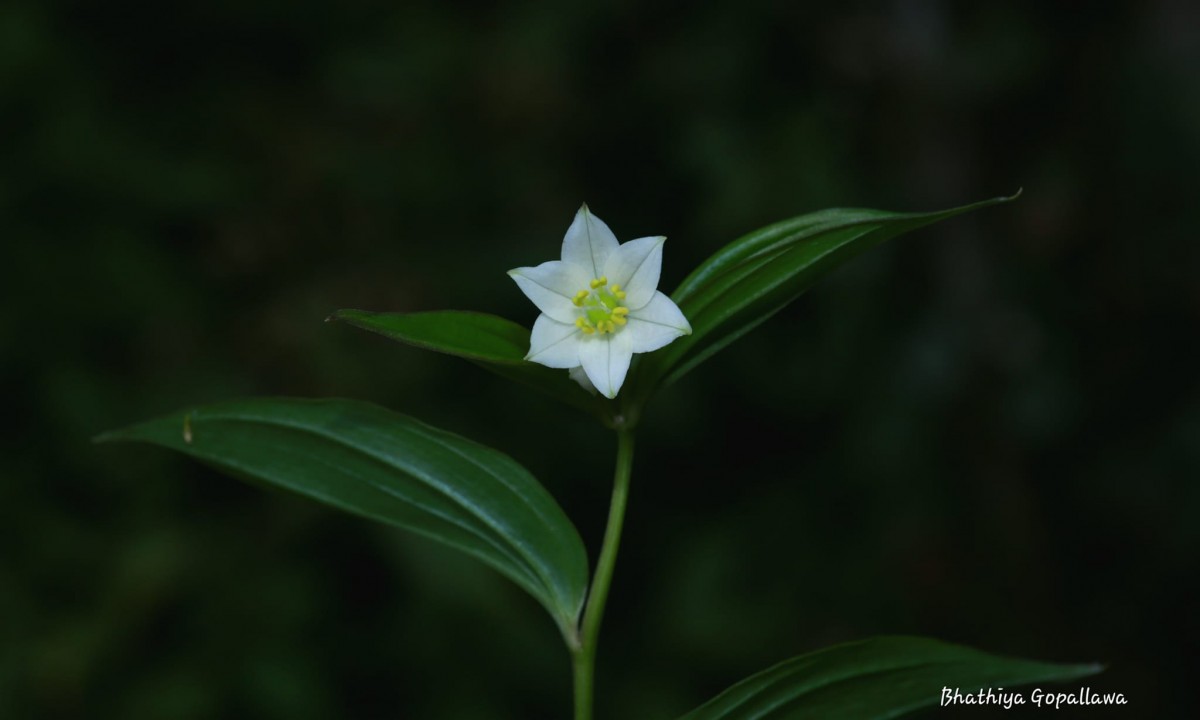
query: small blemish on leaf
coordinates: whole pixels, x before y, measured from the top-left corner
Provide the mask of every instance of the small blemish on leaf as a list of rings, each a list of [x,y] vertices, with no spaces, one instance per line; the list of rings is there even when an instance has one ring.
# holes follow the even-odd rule
[[[184,418],[182,434],[184,442],[191,445],[193,441],[193,437],[191,425],[191,415],[187,414]]]

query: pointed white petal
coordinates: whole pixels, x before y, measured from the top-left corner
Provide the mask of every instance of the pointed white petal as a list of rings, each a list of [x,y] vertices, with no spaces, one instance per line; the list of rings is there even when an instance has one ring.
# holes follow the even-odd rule
[[[588,280],[601,277],[609,256],[618,246],[618,241],[607,225],[592,214],[584,203],[578,211],[564,238],[562,246],[562,260],[582,267],[590,276]]]
[[[614,334],[587,336],[581,342],[579,348],[579,357],[584,371],[595,387],[608,398],[615,398],[624,381],[633,354],[630,333],[623,331]]]
[[[557,322],[545,315],[539,315],[532,329],[530,350],[524,359],[554,368],[571,368],[580,365],[579,348],[581,332],[576,326]]]
[[[609,257],[604,269],[604,275],[610,283],[619,285],[627,294],[624,302],[631,311],[640,308],[650,301],[657,288],[660,277],[663,244],[666,238],[661,236],[635,239],[621,245]]]
[[[656,291],[649,302],[638,310],[629,312],[627,325],[619,335],[630,335],[632,351],[638,353],[650,352],[665,346],[677,338],[691,333],[691,327],[676,304],[664,294]]]
[[[570,368],[569,373],[570,379],[576,382],[586,391],[592,395],[596,394],[597,390],[588,377],[582,366]]]
[[[578,315],[578,308],[571,302],[579,290],[588,289],[589,278],[586,271],[576,265],[560,261],[550,261],[535,267],[525,267],[512,270],[508,273],[516,282],[521,290],[542,312],[561,323],[573,323]]]

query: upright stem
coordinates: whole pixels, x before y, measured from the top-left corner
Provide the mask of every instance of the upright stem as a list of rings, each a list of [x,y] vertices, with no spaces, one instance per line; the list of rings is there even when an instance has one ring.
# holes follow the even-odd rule
[[[633,458],[633,436],[631,430],[621,429],[618,433],[618,446],[613,488],[607,525],[599,558],[587,600],[581,624],[579,644],[572,651],[574,670],[575,720],[591,720],[594,694],[594,673],[597,641],[618,552],[622,530]]]

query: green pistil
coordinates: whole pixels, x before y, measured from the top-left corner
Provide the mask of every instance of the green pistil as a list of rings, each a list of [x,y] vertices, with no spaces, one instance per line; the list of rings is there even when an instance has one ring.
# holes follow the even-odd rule
[[[603,277],[590,281],[590,290],[582,290],[577,293],[573,301],[576,306],[581,308],[582,314],[576,319],[576,325],[586,334],[609,334],[614,333],[627,322],[628,309],[622,302],[626,293],[616,284],[607,287],[607,278]]]

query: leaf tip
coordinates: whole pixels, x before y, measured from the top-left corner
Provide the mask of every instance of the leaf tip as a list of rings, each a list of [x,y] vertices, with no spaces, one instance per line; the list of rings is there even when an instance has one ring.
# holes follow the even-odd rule
[[[327,316],[323,322],[343,321],[356,326],[365,319],[376,314],[375,312],[355,309],[339,309]]]

